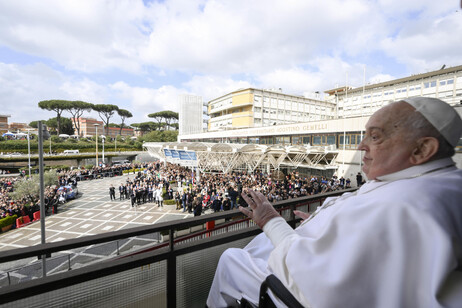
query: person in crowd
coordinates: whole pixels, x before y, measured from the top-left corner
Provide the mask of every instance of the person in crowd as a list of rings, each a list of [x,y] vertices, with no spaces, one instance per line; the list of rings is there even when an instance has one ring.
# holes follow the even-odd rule
[[[181,196],[179,191],[177,191],[176,193],[175,191],[175,196],[176,210],[180,210],[181,208],[181,197],[183,196]]]
[[[130,191],[130,195],[131,205],[133,208],[136,204],[136,190],[134,186],[130,186],[129,193]]]
[[[215,198],[212,204],[213,211],[215,212],[219,212],[221,209],[222,203],[221,198],[221,194]]]
[[[195,197],[194,197],[192,205],[194,210],[194,216],[200,216],[202,212],[202,204],[197,196]]]
[[[119,200],[123,200],[125,195],[124,192],[124,186],[122,182],[119,187]]]
[[[362,175],[359,171],[357,175],[356,174],[356,179],[357,185],[358,187],[362,185],[363,179]]]
[[[111,201],[114,200],[115,200],[115,189],[113,185],[111,183],[110,189],[109,187],[109,192]]]
[[[156,201],[157,199],[158,207],[164,208],[163,207],[163,191],[161,186],[159,186],[156,190]]]
[[[235,206],[237,209],[237,200],[238,194],[236,190],[231,186],[230,186],[228,190],[228,196],[231,204],[231,208],[232,210]]]
[[[244,298],[254,304],[258,303],[260,284],[269,275],[273,273],[304,307],[462,307],[462,199],[462,173],[451,158],[462,134],[462,120],[453,108],[439,99],[415,97],[390,104],[375,112],[367,122],[365,136],[358,148],[363,152],[363,172],[369,180],[355,192],[328,199],[311,215],[300,212],[295,213],[304,220],[294,231],[272,206],[261,192],[250,189],[242,195],[250,207],[239,209],[265,231],[255,238],[243,249],[228,249],[221,256],[207,301],[208,307],[228,307],[236,304],[235,300]],[[281,305],[280,301],[270,294],[277,307]]]
[[[232,210],[231,209],[231,202],[228,196],[228,194],[225,194],[224,201],[223,199],[222,206],[224,211]]]

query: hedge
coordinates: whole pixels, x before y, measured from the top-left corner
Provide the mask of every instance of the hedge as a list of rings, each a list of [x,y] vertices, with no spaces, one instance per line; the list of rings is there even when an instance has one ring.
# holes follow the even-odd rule
[[[8,216],[2,219],[0,219],[0,229],[4,227],[8,226],[12,224],[16,221],[17,217],[17,215],[12,215],[14,216]]]
[[[124,173],[122,174],[136,173],[140,171],[143,171],[147,168],[140,168],[142,169],[137,168],[137,169],[132,168],[132,169],[125,170],[121,171]]]
[[[74,142],[68,142],[60,142],[58,143],[52,142],[52,151],[57,152],[61,152],[65,150],[70,150],[77,149],[83,152],[94,152],[95,146],[95,142],[86,142],[82,141]],[[28,153],[28,144],[27,140],[8,140],[0,142],[0,151],[7,152],[15,152]],[[132,145],[125,143],[117,144],[117,151],[125,151],[142,150],[142,144],[138,142],[137,144],[136,142]],[[32,153],[37,153],[38,145],[37,140],[30,140],[30,148]],[[112,143],[105,143],[105,151],[115,151],[115,143],[111,142]],[[43,143],[43,147],[45,151],[49,151],[49,141],[46,139]],[[102,144],[100,141],[98,144],[98,149],[102,151]]]

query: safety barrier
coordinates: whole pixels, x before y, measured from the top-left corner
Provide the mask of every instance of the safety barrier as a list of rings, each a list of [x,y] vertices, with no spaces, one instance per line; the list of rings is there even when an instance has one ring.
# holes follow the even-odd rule
[[[247,219],[242,219],[242,214],[237,210],[233,210],[138,227],[24,248],[0,251],[0,263],[15,261],[36,256],[66,253],[69,250],[131,238],[150,236],[155,233],[168,234],[168,241],[162,244],[161,248],[140,251],[135,254],[124,254],[120,257],[57,273],[0,288],[0,305],[7,307],[24,307],[28,306],[47,307],[58,307],[67,306],[84,307],[90,303],[94,306],[181,307],[203,307],[207,296],[219,256],[227,247],[243,247],[256,235],[262,231],[258,227],[250,227],[253,222]],[[346,191],[331,193],[281,201],[274,204],[276,208],[281,209],[281,215],[290,217],[288,223],[294,227],[300,221],[293,215],[293,210],[314,207],[316,203],[320,204],[324,198],[339,195]],[[229,220],[228,224],[175,240],[174,233],[198,226],[204,226],[207,222]]]
[[[29,216],[22,216],[16,219],[16,228],[19,228],[27,225],[31,223],[30,218]]]

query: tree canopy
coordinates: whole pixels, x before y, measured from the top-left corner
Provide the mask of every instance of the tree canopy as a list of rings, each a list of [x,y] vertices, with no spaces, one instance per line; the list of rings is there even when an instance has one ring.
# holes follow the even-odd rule
[[[97,105],[93,105],[92,109],[98,112],[99,115],[106,127],[106,134],[108,137],[109,133],[109,122],[114,113],[119,110],[119,107],[115,105],[107,104],[95,104]]]
[[[130,111],[123,109],[118,109],[117,111],[119,116],[121,117],[121,122],[119,135],[122,135],[122,130],[124,126],[124,123],[127,118],[129,118],[133,117],[132,113]]]
[[[9,194],[13,200],[19,200],[25,198],[31,201],[39,197],[39,191],[40,187],[39,182],[39,175],[35,174],[30,179],[24,178],[15,183],[14,192]],[[58,176],[55,170],[44,171],[44,185],[47,186],[58,185]]]
[[[81,101],[69,101],[66,110],[72,115],[71,119],[77,132],[77,135],[80,136],[80,123],[77,119],[81,117],[85,111],[89,112],[93,109],[93,104]]]
[[[166,110],[167,111],[162,111],[154,113],[148,114],[148,117],[153,118],[157,121],[158,124],[162,124],[163,129],[173,126],[171,124],[177,121],[179,117],[177,112]]]
[[[73,135],[74,133],[72,122],[69,118],[63,117],[60,118],[61,124],[61,133],[64,134]],[[58,133],[57,125],[58,127],[58,122],[57,117],[53,117],[55,118],[51,118],[48,120],[43,122],[50,130],[53,129],[57,131]]]
[[[158,130],[161,125],[161,124],[150,121],[151,122],[133,123],[132,122],[131,126],[135,127],[142,131],[143,132],[148,132]]]
[[[63,111],[68,109],[69,107],[69,101],[63,100],[46,100],[44,101],[40,101],[38,104],[39,108],[46,110],[52,111],[56,112],[57,116],[56,115],[57,121],[57,130],[58,134],[61,134],[61,115]]]

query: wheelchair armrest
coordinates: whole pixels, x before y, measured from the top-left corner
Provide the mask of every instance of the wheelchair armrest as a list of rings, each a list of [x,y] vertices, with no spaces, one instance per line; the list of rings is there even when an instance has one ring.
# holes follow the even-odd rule
[[[275,275],[271,274],[263,282],[260,289],[259,307],[275,307],[275,306],[268,294],[267,291],[269,288],[277,298],[290,308],[304,308],[298,301],[282,283]]]

